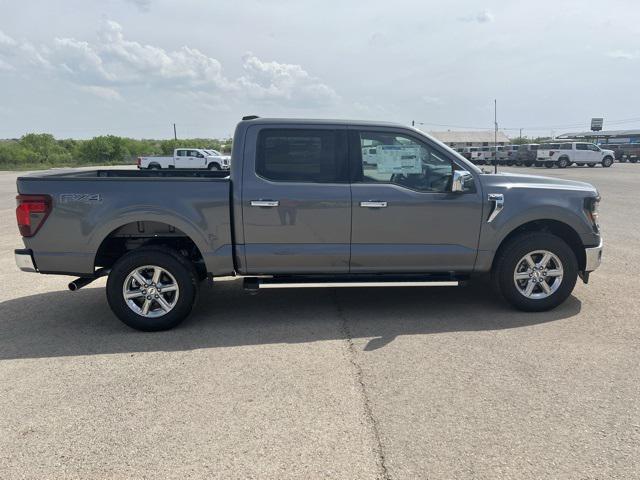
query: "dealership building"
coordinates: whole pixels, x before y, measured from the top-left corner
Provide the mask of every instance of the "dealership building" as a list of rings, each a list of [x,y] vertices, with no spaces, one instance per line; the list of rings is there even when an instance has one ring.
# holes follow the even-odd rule
[[[637,130],[610,130],[567,133],[558,136],[555,138],[559,140],[570,139],[576,139],[588,141],[600,144],[605,144],[609,143],[613,144],[640,143],[640,130],[636,129]]]
[[[466,147],[471,147],[494,146],[495,136],[494,131],[429,131],[427,133],[442,142],[455,149]],[[506,145],[510,144],[510,139],[502,131],[498,131],[497,136],[497,145]]]

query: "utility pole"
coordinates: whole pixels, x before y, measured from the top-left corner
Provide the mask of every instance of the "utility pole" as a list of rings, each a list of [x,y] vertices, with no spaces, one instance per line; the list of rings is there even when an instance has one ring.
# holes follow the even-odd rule
[[[177,136],[176,125],[177,124],[173,123],[174,136],[174,140],[178,141],[177,140]]]
[[[414,126],[415,126],[415,120],[412,120],[411,125]]]
[[[497,142],[497,134],[498,130],[497,115],[497,101],[498,100],[494,99],[494,128],[495,126],[494,133],[494,155],[495,153],[494,162],[494,173],[497,173],[498,169]]]
[[[519,136],[520,144],[522,140],[522,128],[520,128],[520,132]]]

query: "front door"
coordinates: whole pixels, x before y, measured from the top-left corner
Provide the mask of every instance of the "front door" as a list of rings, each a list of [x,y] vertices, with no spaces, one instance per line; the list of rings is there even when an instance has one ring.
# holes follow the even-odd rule
[[[350,153],[352,157],[351,167],[354,172],[352,187],[352,244],[350,268],[351,273],[375,272],[402,273],[465,271],[473,270],[477,252],[482,213],[482,202],[479,187],[473,192],[451,193],[451,184],[453,168],[461,169],[442,147],[430,144],[422,137],[388,128],[350,131]],[[376,163],[363,162],[363,150],[375,151]]]
[[[351,226],[351,194],[348,176],[346,128],[315,126],[283,126],[254,126],[247,131],[241,202],[242,208],[243,238],[238,239],[240,256],[244,250],[245,264],[243,270],[249,274],[326,273],[348,273]]]
[[[178,153],[183,152],[183,155],[178,155],[175,159],[175,164],[176,168],[188,168],[192,169],[199,168],[204,168],[206,165],[206,160],[203,154],[196,150],[179,150]]]

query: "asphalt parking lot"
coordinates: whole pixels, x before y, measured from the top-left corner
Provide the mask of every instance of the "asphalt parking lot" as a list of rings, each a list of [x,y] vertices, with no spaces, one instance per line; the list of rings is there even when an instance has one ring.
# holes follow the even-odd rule
[[[554,311],[537,314],[514,311],[479,284],[459,289],[371,289],[268,291],[249,297],[235,281],[204,290],[192,317],[174,331],[146,334],[130,330],[111,314],[104,295],[104,280],[72,294],[65,288],[70,278],[19,273],[14,264],[13,249],[21,245],[14,216],[15,173],[0,172],[0,430],[0,479],[104,478],[409,479],[565,479],[640,478],[640,308],[637,271],[640,264],[640,164],[616,164],[611,168],[536,169],[511,167],[505,170],[565,177],[594,183],[602,193],[601,220],[605,241],[604,263],[587,285],[579,284],[567,302]]]

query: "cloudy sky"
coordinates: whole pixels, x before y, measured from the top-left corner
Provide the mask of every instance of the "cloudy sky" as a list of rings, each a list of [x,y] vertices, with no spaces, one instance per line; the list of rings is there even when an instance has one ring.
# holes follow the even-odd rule
[[[0,138],[17,137],[28,132],[50,132],[57,136],[83,138],[106,133],[136,137],[170,138],[174,121],[181,137],[230,135],[242,115],[379,119],[409,123],[414,119],[428,130],[493,128],[493,98],[498,100],[499,123],[514,137],[522,127],[525,134],[538,135],[587,129],[590,117],[604,116],[606,129],[640,128],[640,1],[611,0],[592,5],[582,0],[496,1],[268,0],[0,0]]]

